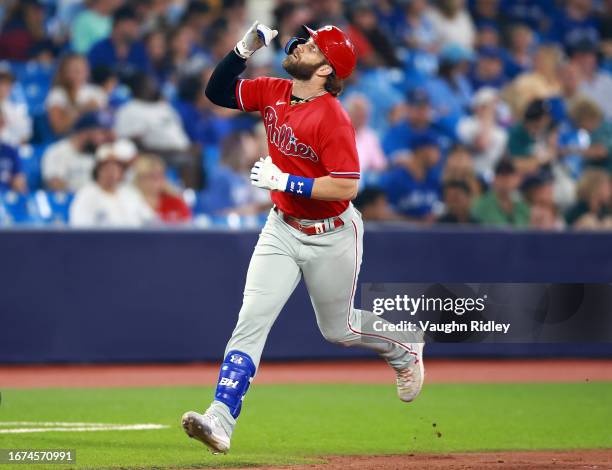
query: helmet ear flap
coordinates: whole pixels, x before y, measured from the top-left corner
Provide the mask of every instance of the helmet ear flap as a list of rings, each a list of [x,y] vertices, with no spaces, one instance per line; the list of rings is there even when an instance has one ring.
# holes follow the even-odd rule
[[[284,49],[286,54],[288,55],[292,54],[294,50],[297,46],[301,44],[305,44],[307,41],[306,39],[298,37],[292,37],[286,44]]]

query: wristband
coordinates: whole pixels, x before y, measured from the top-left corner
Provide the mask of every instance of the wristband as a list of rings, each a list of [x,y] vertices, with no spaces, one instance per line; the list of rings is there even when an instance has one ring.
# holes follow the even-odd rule
[[[310,178],[292,175],[289,174],[286,187],[284,191],[286,192],[304,197],[310,198],[311,196],[314,183],[314,178]]]

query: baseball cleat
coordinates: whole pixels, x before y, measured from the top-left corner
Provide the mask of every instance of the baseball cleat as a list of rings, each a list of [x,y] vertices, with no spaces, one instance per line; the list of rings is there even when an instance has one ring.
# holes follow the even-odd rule
[[[217,417],[208,413],[200,414],[193,411],[188,411],[182,417],[182,426],[188,436],[200,441],[210,449],[213,454],[217,454],[221,453],[225,454],[229,451],[230,445],[230,438],[221,425]]]
[[[397,390],[400,400],[406,402],[411,402],[418,396],[422,388],[424,380],[424,372],[423,353],[424,343],[414,343],[416,351],[413,361],[407,367],[396,369],[397,379]]]

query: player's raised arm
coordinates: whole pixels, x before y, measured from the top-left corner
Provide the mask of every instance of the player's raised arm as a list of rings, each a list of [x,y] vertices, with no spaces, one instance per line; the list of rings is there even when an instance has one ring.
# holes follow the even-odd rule
[[[238,83],[238,77],[246,69],[246,60],[255,52],[263,46],[268,46],[278,33],[277,31],[255,21],[233,50],[228,53],[219,63],[214,70],[208,83],[205,92],[206,95],[213,103],[223,107],[234,109],[241,109],[236,98],[236,87]]]

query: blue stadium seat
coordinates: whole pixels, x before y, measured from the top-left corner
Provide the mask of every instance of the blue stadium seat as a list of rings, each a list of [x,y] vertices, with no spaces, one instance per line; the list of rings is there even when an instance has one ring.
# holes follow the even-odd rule
[[[30,114],[39,114],[44,111],[44,103],[52,82],[53,71],[53,67],[46,65],[33,62],[29,62],[22,65],[17,69],[16,74],[25,94],[25,98],[29,108]]]
[[[26,195],[11,191],[6,191],[1,193],[0,194],[0,200],[4,208],[5,225],[24,224],[34,224],[42,222],[32,195]]]
[[[60,225],[67,224],[69,219],[69,209],[74,197],[73,193],[61,192],[56,192],[41,190],[39,190],[34,193],[34,198],[40,218],[43,222],[56,225]]]
[[[215,145],[206,145],[203,149],[202,155],[203,163],[204,170],[206,175],[212,175],[219,164],[220,158],[220,150],[219,146]]]
[[[31,191],[38,189],[42,186],[41,161],[42,157],[48,145],[43,144],[33,145],[26,144],[19,147],[19,153],[22,169],[26,176],[28,187]]]

